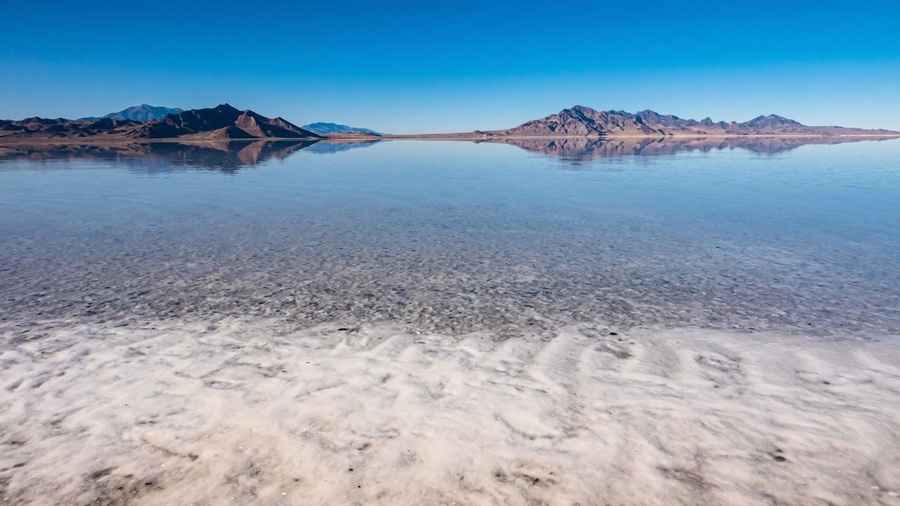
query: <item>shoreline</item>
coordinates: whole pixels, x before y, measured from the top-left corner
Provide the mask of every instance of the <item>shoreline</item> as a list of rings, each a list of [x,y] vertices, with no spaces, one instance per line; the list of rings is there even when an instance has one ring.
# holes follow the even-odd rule
[[[480,136],[474,135],[430,134],[422,135],[397,135],[385,136],[384,140],[470,140],[479,141],[526,140],[531,139],[544,140],[578,139],[601,140],[640,139],[653,139],[663,141],[671,139],[711,139],[796,138],[812,138],[816,139],[847,138],[893,139],[900,138],[900,134],[884,135],[850,134],[837,135],[803,134],[719,135],[669,135],[665,136],[651,135],[620,135],[598,136],[501,136],[493,135]]]
[[[643,135],[577,136],[499,136],[468,134],[399,134],[395,135],[312,138],[279,138],[273,137],[232,139],[162,138],[66,138],[62,139],[48,138],[28,138],[22,137],[10,138],[0,137],[0,146],[33,145],[111,145],[164,143],[197,144],[245,143],[264,142],[321,142],[344,143],[401,140],[430,140],[500,142],[507,140],[564,140],[577,139],[600,140],[613,140],[643,139],[663,141],[681,139],[844,139],[877,140],[900,139],[900,134],[892,135],[847,134],[835,135],[803,134],[720,135],[671,135],[665,136]]]
[[[592,503],[627,504],[900,504],[900,367],[898,340],[838,341],[769,332],[751,333],[656,327],[615,330],[598,322],[559,326],[548,333],[503,340],[484,332],[455,335],[419,333],[399,325],[338,322],[297,329],[275,320],[233,319],[206,322],[177,320],[87,324],[73,320],[24,335],[12,321],[0,324],[0,425],[4,450],[0,455],[0,498],[13,503],[194,504],[251,503],[479,504]]]

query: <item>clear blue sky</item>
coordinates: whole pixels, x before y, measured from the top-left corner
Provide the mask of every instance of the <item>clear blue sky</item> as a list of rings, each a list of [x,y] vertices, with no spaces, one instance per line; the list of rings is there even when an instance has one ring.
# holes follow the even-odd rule
[[[31,115],[74,117],[107,113],[140,103],[192,108],[227,102],[268,115],[282,115],[295,122],[336,121],[391,132],[453,131],[510,127],[575,104],[634,111],[646,108],[687,117],[745,120],[762,113],[779,113],[807,123],[900,129],[900,0],[808,1],[653,1],[601,3],[505,1],[328,2],[222,1],[0,0],[0,118],[19,118]]]

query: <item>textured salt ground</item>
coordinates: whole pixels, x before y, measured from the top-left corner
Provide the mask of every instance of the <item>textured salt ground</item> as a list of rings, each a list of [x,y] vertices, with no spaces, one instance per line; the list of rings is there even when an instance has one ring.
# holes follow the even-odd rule
[[[601,325],[577,325],[503,341],[488,333],[457,335],[417,334],[401,327],[328,324],[301,331],[275,321],[232,320],[212,324],[171,320],[125,327],[57,322],[40,332],[23,332],[9,322],[0,331],[0,504],[609,504],[761,504],[900,505],[900,349],[896,341],[828,341],[776,334],[642,328],[621,333]]]

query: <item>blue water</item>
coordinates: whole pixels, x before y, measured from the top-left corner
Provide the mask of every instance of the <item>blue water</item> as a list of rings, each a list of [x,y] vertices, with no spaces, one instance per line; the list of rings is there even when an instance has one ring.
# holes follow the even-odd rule
[[[213,147],[166,145],[107,148],[0,149],[0,317],[17,321],[91,319],[278,317],[301,325],[329,321],[399,321],[415,327],[461,332],[485,328],[520,333],[573,321],[602,321],[616,326],[659,325],[781,330],[841,336],[898,334],[900,322],[900,140],[830,144],[774,143],[745,145],[555,146],[434,141],[400,141],[353,145],[225,145]]]

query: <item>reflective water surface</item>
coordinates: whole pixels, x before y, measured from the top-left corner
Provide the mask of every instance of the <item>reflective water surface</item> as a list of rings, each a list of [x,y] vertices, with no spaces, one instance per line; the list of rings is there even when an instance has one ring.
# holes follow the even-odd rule
[[[831,336],[881,336],[900,332],[900,141],[820,142],[796,139],[627,141],[534,140],[493,143],[406,141],[328,144],[247,142],[185,145],[171,143],[110,146],[0,146],[0,318],[21,322],[67,319],[106,321],[159,317],[204,318],[270,316],[303,325],[326,321],[399,321],[414,328],[459,332],[488,329],[501,338],[546,330],[569,321],[599,321],[622,328],[638,325],[784,330]]]

